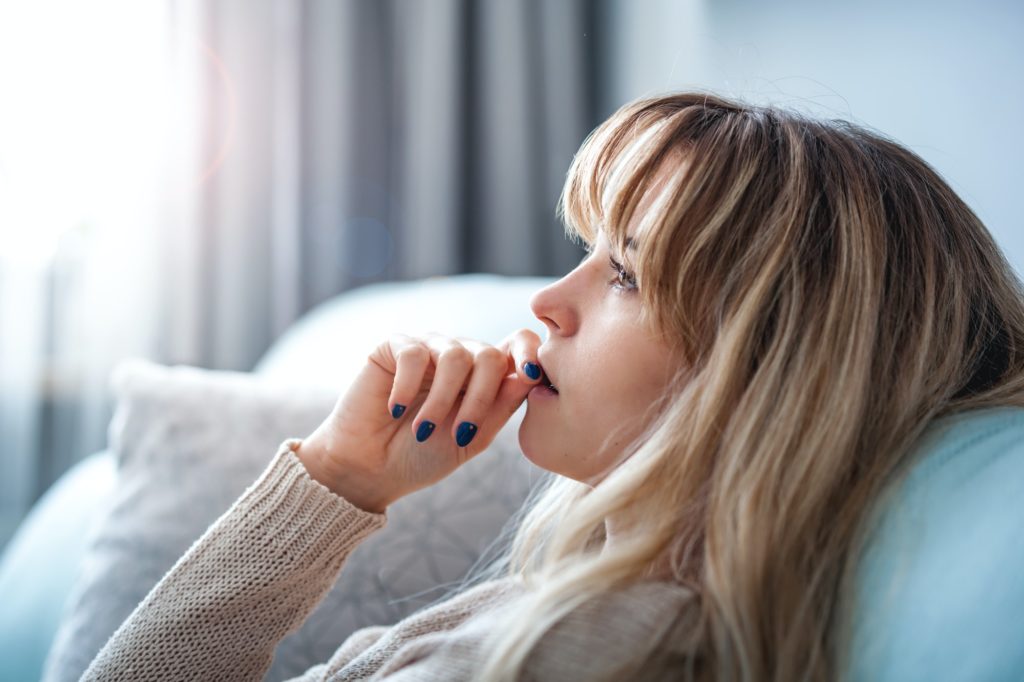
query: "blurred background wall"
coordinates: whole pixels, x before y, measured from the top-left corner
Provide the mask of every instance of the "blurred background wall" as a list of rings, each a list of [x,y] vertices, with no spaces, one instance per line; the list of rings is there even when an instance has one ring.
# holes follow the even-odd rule
[[[1016,0],[951,1],[947,0],[861,0],[854,2],[819,0],[678,2],[674,0],[620,1],[606,3],[607,51],[600,108],[602,117],[622,102],[643,94],[695,85],[761,103],[774,103],[868,126],[896,139],[931,163],[989,227],[1020,273],[1024,267],[1024,228],[1015,196],[1022,178],[1018,160],[1024,157],[1024,139],[1019,122],[1024,112],[1024,4]]]
[[[117,361],[131,355],[216,369],[249,370],[279,335],[310,309],[352,288],[379,281],[413,279],[469,272],[558,276],[575,266],[583,252],[565,240],[554,211],[566,170],[588,131],[631,98],[691,87],[861,123],[894,137],[934,165],[989,227],[1019,272],[1024,264],[1024,236],[1013,200],[1020,176],[1024,9],[1015,2],[842,2],[717,0],[180,0],[68,2],[0,0],[0,438],[0,544],[5,543],[33,502],[71,465],[104,447],[112,409],[106,380]]]

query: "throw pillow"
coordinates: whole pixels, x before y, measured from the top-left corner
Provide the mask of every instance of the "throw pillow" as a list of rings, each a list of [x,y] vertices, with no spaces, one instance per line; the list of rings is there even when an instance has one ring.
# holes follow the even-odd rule
[[[329,413],[340,394],[320,387],[293,385],[243,372],[217,371],[181,365],[168,368],[139,358],[122,362],[112,374],[111,384],[117,403],[108,436],[118,464],[119,478],[102,523],[95,529],[46,663],[44,681],[76,681],[113,632],[181,556],[266,467],[284,438],[309,436]],[[400,500],[389,507],[389,525],[355,549],[333,588],[298,630],[281,641],[265,680],[284,680],[328,659],[351,632],[368,625],[391,624],[430,603],[464,575],[545,473],[523,457],[517,443],[522,409],[505,426],[488,449],[437,484]]]

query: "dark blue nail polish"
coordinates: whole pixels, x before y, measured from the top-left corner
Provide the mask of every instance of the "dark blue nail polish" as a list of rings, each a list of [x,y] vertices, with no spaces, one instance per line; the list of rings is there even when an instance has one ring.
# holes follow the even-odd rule
[[[456,440],[459,447],[464,447],[471,442],[477,430],[477,426],[471,422],[465,421],[459,425],[457,432]]]
[[[418,442],[423,442],[431,435],[435,427],[434,423],[428,420],[424,420],[418,428],[416,437]]]
[[[397,419],[405,412],[406,406],[400,404],[396,404],[391,412],[392,417]]]
[[[538,379],[541,375],[540,367],[536,364],[528,361],[524,363],[524,366],[527,376],[532,379]]]

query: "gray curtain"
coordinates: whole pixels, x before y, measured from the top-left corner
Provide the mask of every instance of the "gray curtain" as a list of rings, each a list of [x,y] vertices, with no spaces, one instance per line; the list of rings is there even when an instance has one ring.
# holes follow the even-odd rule
[[[231,128],[227,155],[194,196],[191,216],[173,215],[166,231],[165,290],[158,356],[165,361],[235,369],[250,369],[273,340],[306,310],[350,288],[373,282],[472,272],[555,276],[576,265],[581,252],[565,239],[554,211],[569,162],[587,133],[596,123],[594,5],[583,0],[385,0],[272,2],[230,1],[191,5],[182,17],[183,47],[195,58],[191,32],[197,30],[223,62],[230,86],[207,53],[199,63],[206,110],[201,112],[205,144],[197,165],[205,171]],[[196,174],[195,162],[181,172]]]
[[[598,123],[599,5],[585,0],[167,0],[162,41],[168,87],[166,158],[160,159],[156,201],[128,244],[112,245],[107,260],[75,265],[97,280],[96,296],[73,284],[72,266],[54,265],[47,313],[38,327],[5,325],[6,346],[32,350],[6,364],[33,371],[5,401],[4,421],[20,435],[5,456],[3,544],[31,504],[74,463],[104,448],[114,407],[108,389],[109,372],[126,355],[217,369],[250,370],[279,335],[311,308],[347,290],[374,282],[474,272],[548,276],[564,274],[578,263],[582,252],[565,238],[554,211],[568,165],[587,133]],[[74,378],[74,392],[49,390],[56,367]]]

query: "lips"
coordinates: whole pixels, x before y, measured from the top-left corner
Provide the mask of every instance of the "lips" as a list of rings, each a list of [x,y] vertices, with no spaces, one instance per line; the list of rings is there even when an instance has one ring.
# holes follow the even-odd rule
[[[558,393],[557,382],[550,374],[548,370],[543,357],[538,352],[538,359],[542,368],[542,375],[540,380],[540,384],[550,387],[555,393]]]
[[[556,386],[551,381],[549,377],[545,374],[542,375],[541,384],[546,386],[556,393],[559,392]]]

